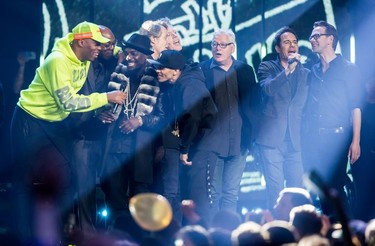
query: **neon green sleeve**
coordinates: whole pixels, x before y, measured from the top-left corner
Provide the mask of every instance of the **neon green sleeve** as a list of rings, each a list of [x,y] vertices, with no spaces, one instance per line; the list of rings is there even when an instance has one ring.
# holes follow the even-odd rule
[[[45,65],[44,74],[40,76],[46,78],[42,80],[46,88],[53,97],[59,108],[61,110],[69,112],[84,112],[93,110],[102,106],[108,103],[106,93],[93,93],[87,96],[85,95],[78,95],[77,93],[82,87],[86,80],[88,70],[90,62],[81,63],[80,65],[72,64],[66,57],[56,57],[56,59],[51,59]]]

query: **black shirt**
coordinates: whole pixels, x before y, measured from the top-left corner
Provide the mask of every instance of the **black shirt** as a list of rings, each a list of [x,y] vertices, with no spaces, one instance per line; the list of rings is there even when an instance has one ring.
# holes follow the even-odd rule
[[[220,144],[219,156],[224,157],[233,156],[241,154],[241,137],[242,119],[239,110],[239,98],[237,77],[237,73],[232,64],[228,71],[223,70],[213,59],[210,67],[213,71],[213,82],[215,86],[215,103],[218,109],[217,121],[216,122],[219,130],[215,133],[220,135],[220,139],[224,140]]]
[[[307,111],[308,117],[312,126],[322,128],[347,127],[351,125],[350,119],[352,110],[356,108],[361,108],[362,97],[363,93],[363,87],[360,80],[360,75],[357,66],[344,59],[341,55],[337,55],[337,57],[329,63],[329,67],[325,73],[323,73],[321,63],[314,65],[311,71],[309,80],[310,92],[308,100]]]

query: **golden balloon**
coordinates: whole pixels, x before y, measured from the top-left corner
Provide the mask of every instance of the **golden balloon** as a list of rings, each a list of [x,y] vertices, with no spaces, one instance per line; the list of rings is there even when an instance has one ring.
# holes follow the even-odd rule
[[[168,201],[164,196],[158,194],[152,193],[143,193],[134,196],[130,199],[129,206],[130,211],[132,216],[138,225],[145,230],[150,231],[158,231],[163,229],[167,227],[170,223],[172,219],[172,210],[171,206]]]

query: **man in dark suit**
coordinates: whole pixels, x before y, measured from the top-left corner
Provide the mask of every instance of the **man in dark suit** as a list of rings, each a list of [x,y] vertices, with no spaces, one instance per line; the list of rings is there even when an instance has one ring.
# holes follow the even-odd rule
[[[301,123],[302,111],[307,98],[308,87],[306,81],[307,81],[308,69],[304,68],[300,62],[301,56],[299,52],[297,34],[290,27],[283,27],[276,34],[273,44],[278,56],[275,60],[262,62],[259,66],[258,73],[258,79],[262,90],[263,102],[259,129],[256,139],[264,169],[264,173],[266,181],[268,205],[270,209],[275,204],[278,194],[284,187],[284,181],[287,187],[302,187],[302,182],[303,168],[301,154]]]
[[[252,141],[252,126],[251,121],[254,117],[251,106],[253,90],[257,86],[253,69],[252,67],[243,62],[235,60],[232,55],[235,51],[235,34],[230,30],[219,30],[214,33],[211,45],[213,57],[207,61],[199,63],[206,78],[205,82],[218,109],[218,119],[215,128],[215,141],[219,142],[220,146],[218,149],[219,157],[217,161],[212,183],[213,193],[213,212],[225,209],[236,211],[237,207],[238,194],[240,183],[245,165],[248,151],[251,147]]]

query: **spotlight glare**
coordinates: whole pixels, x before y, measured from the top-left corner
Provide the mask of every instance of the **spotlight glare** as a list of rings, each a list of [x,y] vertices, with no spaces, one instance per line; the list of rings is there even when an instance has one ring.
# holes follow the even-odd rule
[[[353,63],[355,63],[356,58],[355,45],[355,38],[354,34],[351,34],[350,39],[350,61]]]
[[[249,211],[246,207],[242,207],[241,210],[241,214],[244,215],[248,213]]]
[[[184,241],[181,239],[176,239],[174,243],[175,246],[183,246],[184,245]]]
[[[256,208],[251,211],[258,214],[260,213],[264,210],[260,208]]]
[[[103,209],[99,212],[100,216],[105,217],[109,216],[108,215],[108,212],[105,208]]]

